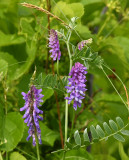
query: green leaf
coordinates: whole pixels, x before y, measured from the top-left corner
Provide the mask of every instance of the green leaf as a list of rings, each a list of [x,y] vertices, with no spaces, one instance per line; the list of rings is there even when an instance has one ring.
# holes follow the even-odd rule
[[[84,64],[87,69],[89,69],[89,65],[88,61],[84,60]]]
[[[111,127],[114,131],[118,131],[118,128],[116,124],[113,120],[109,120],[109,123]]]
[[[76,142],[76,144],[81,146],[81,140],[78,130],[76,130],[74,134],[75,144]]]
[[[96,52],[92,53],[93,54],[89,57],[92,59],[93,62],[97,57],[98,55],[98,52]]]
[[[4,64],[4,69],[8,70],[8,74],[7,78],[10,79],[10,77],[11,77],[15,74],[14,70],[15,72],[19,66],[18,65],[18,61],[12,56],[14,55],[12,55],[7,52],[0,52],[0,57],[1,61],[2,59],[6,61],[8,65],[6,68],[6,64],[5,66]],[[1,67],[0,67],[2,70],[3,66]],[[1,73],[1,70],[0,71]]]
[[[120,132],[124,135],[129,136],[129,130],[123,130]]]
[[[86,54],[85,52],[85,57],[89,57],[91,52],[90,47],[87,47]]]
[[[70,140],[70,138],[68,138],[66,144],[66,146],[70,149],[74,148],[73,147],[71,143],[69,142]]]
[[[44,123],[40,122],[39,122],[41,130],[41,137],[43,144],[50,145],[48,146],[53,146],[55,141],[59,136],[59,134],[57,132],[53,131],[47,127]]]
[[[18,152],[14,152],[10,154],[10,160],[27,160],[25,157]]]
[[[92,126],[94,125],[90,126],[90,129],[92,136],[94,142],[97,142],[99,138],[94,126]]]
[[[125,152],[123,147],[122,143],[119,143],[119,154],[121,158],[121,160],[129,160],[129,158]]]
[[[98,125],[96,126],[96,130],[98,134],[101,138],[105,137],[105,134],[101,127]]]
[[[60,18],[64,18],[62,15],[63,12],[63,15],[64,14],[70,18],[74,17],[78,16],[76,17],[81,17],[84,13],[84,8],[82,4],[80,3],[73,3],[67,4],[66,2],[62,1],[59,2],[55,4],[57,5],[54,7],[54,12],[56,16],[57,14]],[[60,10],[63,11],[62,12],[62,13],[61,14]],[[59,7],[61,9],[59,10]]]
[[[116,117],[116,120],[120,128],[123,128],[124,127],[124,123],[122,119],[120,117]]]
[[[123,138],[124,137],[119,134],[115,134],[113,137],[117,140],[121,142],[125,142],[125,139]]]
[[[70,149],[72,149],[73,148],[71,143],[67,142],[66,141],[66,146]]]
[[[112,132],[110,128],[106,122],[105,123],[104,121],[103,126],[105,130],[108,135],[112,134]]]
[[[1,30],[0,32],[0,38],[1,36],[0,41],[0,47],[5,46],[13,45],[20,44],[25,42],[25,39],[23,37],[11,34],[4,34]]]
[[[89,145],[90,143],[89,137],[87,131],[87,127],[84,131],[83,136],[85,145]]]
[[[129,53],[128,55],[129,48],[129,44],[128,46],[129,42],[129,38],[123,37],[117,37],[115,38],[122,49],[124,53],[124,55],[128,63],[129,63]],[[120,42],[122,43],[119,43]]]
[[[54,91],[51,89],[45,89],[47,88],[43,89],[43,95],[44,95],[43,99],[43,103],[48,99],[54,94]]]
[[[19,113],[15,112],[11,112],[10,114],[9,112],[5,118],[5,122],[4,135],[4,139],[6,139],[7,143],[0,146],[0,149],[6,151],[10,151],[14,149],[20,141],[23,135],[24,127],[24,122],[21,115]]]
[[[82,4],[80,3],[70,3],[72,4],[68,4],[68,6],[73,12],[74,13],[72,17],[79,17],[79,18],[83,16],[84,12],[84,8]]]
[[[35,34],[35,33],[30,23],[33,21],[26,18],[21,18],[20,23],[23,34],[24,34],[30,38],[32,38]]]
[[[32,65],[36,55],[36,51],[37,49],[36,45],[37,45],[35,41],[31,40],[30,44],[28,43],[27,42],[26,48],[26,52],[28,57],[27,58],[24,64],[22,65],[18,68],[17,69],[12,76],[11,78],[10,76],[11,80],[15,80],[19,78],[28,71],[31,66]]]

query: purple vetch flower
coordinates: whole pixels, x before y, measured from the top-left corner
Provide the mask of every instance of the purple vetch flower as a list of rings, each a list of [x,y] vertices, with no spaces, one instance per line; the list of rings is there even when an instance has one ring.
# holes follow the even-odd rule
[[[84,40],[78,43],[78,49],[81,50],[85,47],[83,46],[86,46],[86,44],[88,44],[92,43],[92,38],[91,38],[87,40]]]
[[[88,69],[82,65],[84,64],[80,64],[79,62],[75,63],[75,66],[73,66],[69,74],[70,77],[71,75],[71,78],[68,78],[69,83],[68,84],[69,86],[64,87],[67,89],[67,93],[70,93],[70,96],[69,97],[65,97],[65,99],[68,99],[68,104],[70,104],[73,99],[74,101],[73,107],[76,111],[77,110],[77,106],[81,107],[82,99],[84,99],[85,94],[84,92],[88,89],[84,88],[86,87],[85,82],[86,82],[86,78],[85,74],[87,74],[87,71],[84,70]]]
[[[41,137],[41,132],[39,124],[39,120],[43,120],[43,116],[42,118],[39,114],[43,114],[43,111],[38,109],[39,108],[37,107],[42,105],[39,103],[44,101],[41,99],[44,95],[41,94],[42,90],[43,89],[36,89],[34,85],[33,84],[30,88],[30,89],[27,94],[23,92],[22,93],[24,101],[25,99],[25,104],[21,109],[20,107],[20,111],[24,111],[25,109],[25,115],[24,113],[23,118],[25,118],[24,122],[28,124],[27,125],[29,128],[28,133],[29,135],[26,140],[28,141],[30,138],[31,136],[33,140],[33,146],[37,145],[36,144],[36,136],[38,137],[39,143],[40,144],[42,144]]]
[[[53,58],[54,61],[58,60],[56,59],[60,60],[61,53],[60,48],[58,37],[57,32],[53,29],[51,29],[50,32],[49,42],[49,46],[51,49],[49,52],[53,54],[49,57]]]

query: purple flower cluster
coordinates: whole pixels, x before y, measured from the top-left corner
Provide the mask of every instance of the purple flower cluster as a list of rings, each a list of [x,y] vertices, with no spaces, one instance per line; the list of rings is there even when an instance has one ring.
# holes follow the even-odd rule
[[[60,59],[61,53],[59,43],[57,32],[53,29],[51,29],[50,32],[49,42],[49,46],[51,49],[49,52],[53,54],[49,57],[53,58],[54,61],[58,59],[59,61]]]
[[[81,50],[85,47],[83,46],[85,46],[89,43],[92,43],[92,38],[91,38],[87,40],[84,40],[78,43],[78,49]]]
[[[29,128],[29,132],[28,130],[29,137],[28,135],[27,140],[28,142],[31,136],[33,139],[33,146],[37,145],[36,144],[36,136],[38,137],[39,143],[40,144],[42,144],[41,137],[41,132],[39,124],[39,120],[43,120],[43,117],[39,116],[39,114],[43,114],[43,111],[38,109],[38,106],[41,106],[40,102],[44,102],[43,101],[41,98],[45,95],[40,94],[42,91],[42,89],[36,89],[34,85],[33,84],[30,88],[30,89],[27,94],[23,92],[22,93],[24,101],[25,99],[25,104],[21,109],[20,107],[20,111],[24,111],[25,109],[25,115],[24,113],[23,118],[25,118],[24,122],[28,124],[27,125]]]
[[[74,101],[73,107],[76,111],[77,110],[77,106],[81,107],[82,99],[84,99],[85,94],[84,92],[88,89],[84,88],[86,87],[85,82],[86,82],[86,78],[85,74],[87,74],[87,71],[85,71],[87,68],[83,66],[83,65],[78,62],[74,64],[76,65],[74,66],[73,66],[69,74],[70,77],[71,75],[71,78],[68,78],[69,83],[68,84],[69,86],[64,87],[67,89],[67,93],[70,93],[70,97],[65,97],[65,99],[68,99],[68,104],[70,104],[73,99]]]

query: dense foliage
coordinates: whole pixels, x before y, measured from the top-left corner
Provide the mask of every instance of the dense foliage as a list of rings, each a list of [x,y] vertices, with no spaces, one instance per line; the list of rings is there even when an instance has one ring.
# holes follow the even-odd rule
[[[129,108],[128,94],[129,88],[129,78],[128,74],[129,56],[129,0],[67,0],[63,1],[51,0],[1,0],[0,3],[0,160],[26,160],[37,159],[38,151],[41,160],[59,160],[63,159],[76,160],[129,160],[129,150],[128,146],[129,140],[128,114]],[[39,138],[41,145],[34,147],[32,144],[32,137],[29,141],[25,141],[28,136],[28,127],[24,122],[23,116],[25,114],[19,110],[24,106],[24,99],[28,102],[25,97],[25,93],[28,93],[28,98],[30,92],[28,92],[32,85],[35,89],[36,97],[29,98],[31,107],[31,98],[36,99],[41,102],[40,112],[36,111],[36,116],[41,113],[41,117],[39,116],[35,121],[36,123],[38,118],[42,120],[36,126],[40,136],[39,125],[41,130],[41,139]],[[82,72],[87,75],[81,75],[80,79],[86,78],[81,85],[85,85],[80,89],[86,93],[81,92],[79,108],[75,103],[74,108],[72,98],[76,103],[76,97],[71,94],[70,99],[67,92],[72,90],[68,86],[68,81],[77,80],[69,77],[73,76],[77,73],[70,72],[74,64],[78,64],[76,71]],[[54,49],[56,56],[53,62],[50,50]],[[57,40],[50,39],[50,28]],[[61,55],[56,62],[57,52],[61,51]],[[59,39],[59,44],[53,47],[54,43],[58,43],[57,34]],[[29,122],[30,128],[29,135],[31,135],[32,128]],[[38,91],[45,96],[40,97]],[[68,105],[68,115],[65,107]],[[23,100],[22,92],[25,92]],[[66,114],[68,119],[68,129],[67,123]],[[70,104],[66,104],[69,99]],[[87,73],[84,71],[86,66]],[[43,102],[39,100],[42,97]]]

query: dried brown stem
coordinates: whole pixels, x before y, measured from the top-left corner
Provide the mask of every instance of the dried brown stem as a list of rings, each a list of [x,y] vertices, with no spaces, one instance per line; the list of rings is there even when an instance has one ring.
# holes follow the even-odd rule
[[[48,72],[48,67],[49,53],[49,48],[47,49],[47,53],[46,66],[46,75]],[[50,16],[51,15],[47,14],[48,24],[47,28],[48,30],[48,35],[50,35]],[[47,0],[47,9],[50,13],[51,8],[50,4],[50,0]],[[49,39],[47,39],[47,44],[49,44]]]
[[[129,108],[129,100],[127,90],[125,84],[124,87],[126,94],[127,100],[128,110]]]
[[[29,8],[33,8],[40,11],[45,13],[50,16],[51,16],[61,22],[63,22],[60,24],[62,24],[70,28],[72,28],[61,19],[57,16],[46,10],[42,8],[32,4],[27,3],[23,2],[25,3],[20,3],[21,5],[26,7]]]
[[[60,108],[58,100],[57,93],[55,91],[54,93],[56,100],[57,110],[59,123],[59,128],[61,140],[62,150],[64,148],[64,144],[63,137],[62,129],[60,115]]]

